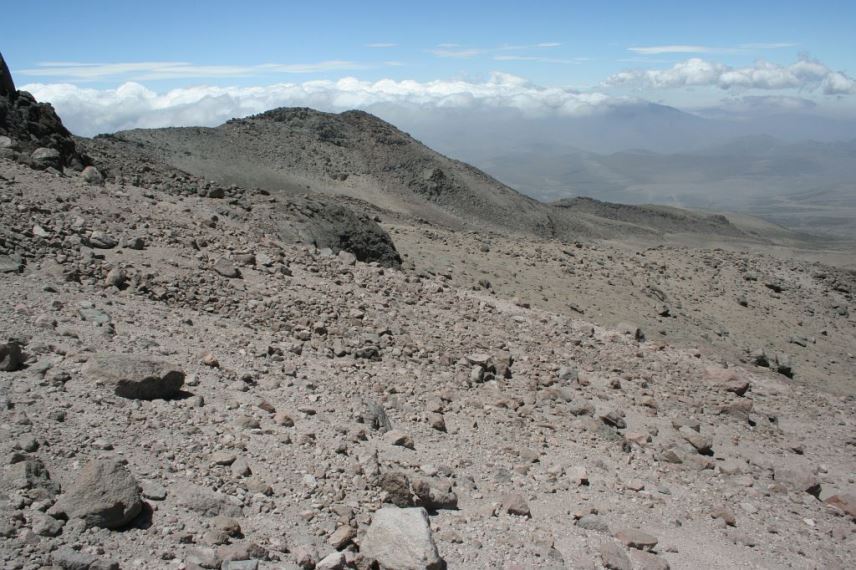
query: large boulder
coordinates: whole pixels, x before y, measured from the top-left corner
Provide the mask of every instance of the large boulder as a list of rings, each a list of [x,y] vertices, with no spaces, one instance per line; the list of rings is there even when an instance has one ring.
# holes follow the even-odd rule
[[[178,366],[155,358],[125,354],[97,353],[91,357],[83,369],[84,374],[92,381],[101,383],[111,388],[116,395],[131,399],[142,399],[147,400],[172,397],[177,395],[184,382],[184,373]]]
[[[55,515],[64,515],[70,518],[78,518],[83,520],[87,527],[97,527],[111,529],[123,527],[133,520],[142,510],[142,501],[138,483],[124,463],[114,459],[92,461],[85,466],[67,492],[63,493],[48,513]]]
[[[352,209],[336,203],[330,197],[308,196],[290,196],[287,201],[269,205],[272,211],[260,220],[263,227],[269,227],[283,241],[315,245],[318,249],[329,248],[335,253],[342,251],[350,252],[361,262],[377,262],[383,266],[398,267],[401,263],[401,258],[389,234],[371,218]]]
[[[24,365],[24,358],[20,346],[17,342],[11,341],[10,342],[0,344],[0,371],[13,372],[21,369]]]
[[[774,478],[777,483],[781,484],[790,490],[808,493],[818,498],[821,492],[821,484],[815,475],[814,470],[806,465],[789,465],[785,466],[776,467],[774,471]]]
[[[377,561],[381,569],[396,570],[441,570],[447,566],[440,556],[432,536],[427,512],[422,508],[410,508],[384,507],[376,512],[361,545],[361,553],[366,557]]]

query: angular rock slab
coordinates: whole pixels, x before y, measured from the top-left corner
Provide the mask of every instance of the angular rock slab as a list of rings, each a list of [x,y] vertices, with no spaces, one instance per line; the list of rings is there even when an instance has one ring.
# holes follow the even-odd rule
[[[64,514],[69,518],[82,518],[87,527],[97,527],[111,529],[123,527],[133,520],[142,511],[142,501],[138,483],[124,463],[114,459],[92,461],[84,467],[68,491],[63,494],[49,512],[51,515]]]
[[[441,570],[446,568],[445,562],[440,556],[432,536],[427,511],[423,508],[401,508],[389,506],[381,509],[374,513],[373,518],[360,549],[364,556],[376,560],[382,569],[395,570]]]
[[[127,398],[147,400],[172,397],[178,394],[184,382],[184,372],[178,367],[170,363],[152,358],[124,354],[98,353],[91,357],[83,369],[84,374],[93,381],[98,381],[112,388],[116,395]]]

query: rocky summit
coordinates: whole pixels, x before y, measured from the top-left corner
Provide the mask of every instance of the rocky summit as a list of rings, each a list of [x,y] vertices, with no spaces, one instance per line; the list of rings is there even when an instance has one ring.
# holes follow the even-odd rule
[[[331,569],[550,568],[619,569],[856,568],[855,272],[851,253],[782,233],[705,214],[579,201],[550,206],[527,201],[507,231],[500,230],[519,198],[507,193],[492,203],[471,201],[474,178],[488,197],[491,183],[474,169],[430,153],[402,132],[362,112],[332,116],[305,109],[280,110],[211,130],[143,131],[72,141],[58,123],[16,121],[25,106],[44,119],[49,110],[15,88],[4,68],[0,90],[0,221],[0,567],[12,569]],[[196,157],[179,162],[180,148],[228,149],[295,179],[311,180],[312,191],[281,188],[262,177],[240,180]],[[577,237],[537,227],[555,211],[579,224]],[[280,136],[286,153],[242,145],[254,131],[262,143]],[[417,189],[430,214],[414,213]],[[617,226],[630,232],[599,240]],[[335,177],[336,191],[320,192]],[[309,167],[325,164],[323,177]]]

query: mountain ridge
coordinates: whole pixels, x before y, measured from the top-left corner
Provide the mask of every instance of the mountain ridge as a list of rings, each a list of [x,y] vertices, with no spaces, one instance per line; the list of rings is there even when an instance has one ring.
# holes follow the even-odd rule
[[[230,120],[215,128],[192,127],[119,131],[113,137],[145,146],[161,160],[175,167],[226,184],[260,187],[272,192],[314,192],[358,198],[383,209],[453,228],[517,233],[567,241],[582,238],[606,238],[624,234],[656,238],[673,231],[694,233],[696,225],[657,227],[658,217],[646,220],[643,211],[630,223],[587,212],[583,215],[573,208],[558,208],[526,196],[474,166],[438,153],[399,128],[363,110],[328,113],[302,107],[294,108],[282,107],[244,118]],[[756,240],[728,223],[707,228],[723,235]]]

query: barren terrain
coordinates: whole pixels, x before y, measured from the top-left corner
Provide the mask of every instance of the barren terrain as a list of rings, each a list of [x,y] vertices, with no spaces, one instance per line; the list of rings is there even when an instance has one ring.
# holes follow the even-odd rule
[[[749,219],[582,203],[573,228],[632,228],[609,239],[580,231],[576,239],[537,232],[525,217],[507,232],[495,231],[500,219],[440,198],[435,218],[338,191],[321,195],[219,181],[162,161],[158,149],[119,139],[77,140],[65,155],[30,150],[7,128],[0,163],[0,560],[3,568],[342,569],[534,568],[639,569],[690,568],[851,568],[856,566],[856,498],[854,262],[851,249],[832,249]],[[534,216],[561,209],[534,202]],[[500,204],[513,209],[517,196],[511,189]],[[473,189],[459,178],[458,198]],[[407,184],[394,189],[410,200]]]

